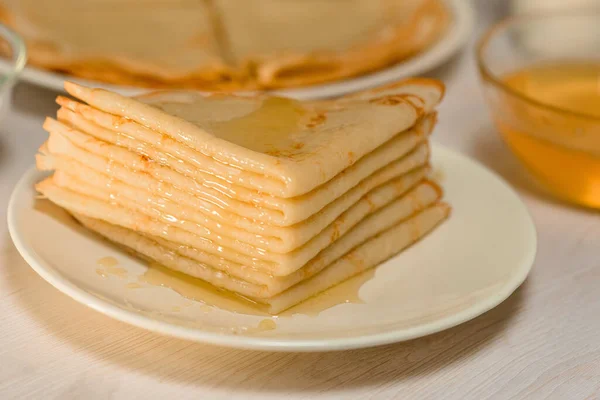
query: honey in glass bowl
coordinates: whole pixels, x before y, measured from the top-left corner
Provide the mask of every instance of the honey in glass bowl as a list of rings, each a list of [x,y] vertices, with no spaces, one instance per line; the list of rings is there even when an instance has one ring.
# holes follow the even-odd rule
[[[600,15],[580,16],[564,16],[550,15],[521,17],[506,21],[491,30],[480,43],[478,50],[478,60],[486,95],[491,107],[493,117],[504,140],[526,167],[545,187],[558,196],[569,201],[594,208],[600,208],[600,57],[594,58],[595,53],[600,54],[600,38],[596,41],[584,36],[585,45],[579,46],[576,41],[567,46],[553,45],[552,38],[548,37],[548,46],[533,46],[528,42],[537,27],[546,29],[568,27],[573,38],[573,26],[579,17],[588,22],[595,17],[600,25]]]

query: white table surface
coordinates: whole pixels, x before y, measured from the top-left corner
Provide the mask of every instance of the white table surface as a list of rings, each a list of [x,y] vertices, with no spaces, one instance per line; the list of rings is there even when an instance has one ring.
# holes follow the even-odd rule
[[[436,140],[471,156],[498,172],[518,190],[534,217],[539,233],[539,250],[534,270],[524,285],[502,305],[475,320],[442,333],[401,344],[349,352],[305,354],[289,354],[242,351],[213,347],[160,336],[113,320],[71,300],[38,277],[18,255],[7,233],[5,212],[9,195],[17,179],[32,163],[37,148],[46,137],[40,126],[45,116],[55,113],[54,93],[22,84],[15,89],[13,109],[0,126],[0,241],[0,399],[131,399],[135,398],[212,399],[364,399],[537,399],[600,399],[600,214],[559,204],[539,193],[529,182],[523,170],[499,140],[482,99],[472,55],[472,45],[449,65],[434,73],[447,82],[448,94],[440,110],[440,122],[435,134]],[[478,1],[478,32],[506,11],[502,1]]]

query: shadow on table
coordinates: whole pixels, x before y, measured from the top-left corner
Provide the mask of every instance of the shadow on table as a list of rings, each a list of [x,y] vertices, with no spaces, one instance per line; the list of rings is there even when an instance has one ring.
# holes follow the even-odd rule
[[[55,116],[58,109],[58,106],[55,101],[56,98],[59,93],[55,91],[26,83],[20,83],[15,86],[12,95],[12,102],[11,107],[20,112],[32,115],[36,117],[43,116]]]
[[[164,381],[224,390],[241,390],[261,392],[288,392],[292,391],[319,392],[344,388],[375,387],[435,373],[458,362],[465,362],[495,342],[502,340],[503,333],[518,313],[527,291],[526,284],[501,305],[474,320],[440,333],[403,343],[374,348],[341,352],[319,353],[276,353],[235,350],[199,344],[157,335],[108,318],[75,302],[52,287],[35,274],[18,255],[12,244],[7,245],[1,264],[6,266],[5,278],[23,312],[45,330],[38,337],[54,336],[77,352],[88,353],[91,362],[97,362],[99,366],[89,365],[92,371],[107,363]]]
[[[460,50],[455,54],[450,57],[447,61],[429,71],[425,72],[422,76],[438,79],[447,82],[452,80],[454,76],[460,72],[461,62],[463,58],[464,53],[470,50],[467,45],[465,48]]]
[[[0,168],[2,168],[6,162],[7,160],[7,148],[6,139],[6,135],[3,134],[3,130],[4,129],[0,128]]]

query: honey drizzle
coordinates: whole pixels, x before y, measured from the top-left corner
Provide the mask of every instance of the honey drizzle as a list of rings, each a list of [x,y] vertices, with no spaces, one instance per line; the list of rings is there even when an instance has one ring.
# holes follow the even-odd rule
[[[288,137],[297,131],[303,118],[307,112],[299,101],[281,97],[267,97],[263,102],[261,106],[252,112],[241,117],[212,124],[219,137],[250,149],[261,152],[268,152],[288,150],[303,146],[303,144],[295,142]]]
[[[219,289],[202,280],[170,270],[158,264],[152,263],[144,274],[139,277],[139,281],[148,285],[169,288],[183,297],[201,303],[206,307],[215,308],[246,315],[269,316],[266,310],[266,306],[244,298],[226,290]],[[322,312],[339,304],[354,303],[364,303],[359,294],[360,287],[374,277],[376,269],[372,268],[345,281],[282,312],[278,316],[290,316],[298,314],[312,316],[317,316]]]
[[[127,277],[127,270],[121,267],[118,267],[118,260],[113,257],[103,257],[96,262],[100,267],[96,269],[96,273],[102,277],[105,278],[112,275],[113,276],[123,279]]]
[[[153,286],[164,287],[172,290],[183,297],[203,304],[210,307],[215,307],[241,314],[258,315],[265,316],[269,315],[261,305],[242,298],[229,291],[219,289],[202,280],[174,271],[168,269],[156,263],[151,263],[146,272],[138,278],[139,282]]]

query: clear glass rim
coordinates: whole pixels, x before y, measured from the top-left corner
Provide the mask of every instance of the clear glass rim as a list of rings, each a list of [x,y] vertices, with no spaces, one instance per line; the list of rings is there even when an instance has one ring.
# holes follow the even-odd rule
[[[533,20],[544,20],[568,18],[581,17],[590,17],[597,18],[600,22],[600,9],[594,8],[586,10],[573,12],[554,12],[532,13],[509,17],[491,26],[481,37],[476,44],[475,53],[477,65],[479,71],[482,78],[491,83],[499,89],[506,93],[534,106],[561,114],[565,114],[579,118],[600,122],[600,117],[584,113],[582,113],[547,104],[534,99],[508,86],[495,74],[489,68],[484,56],[484,53],[492,39],[505,31],[510,27],[527,23]]]
[[[2,24],[0,24],[0,36],[7,41],[10,46],[13,53],[12,58],[5,61],[11,63],[11,70],[5,75],[4,84],[13,84],[18,78],[26,65],[27,57],[27,51],[23,40],[16,32]]]

